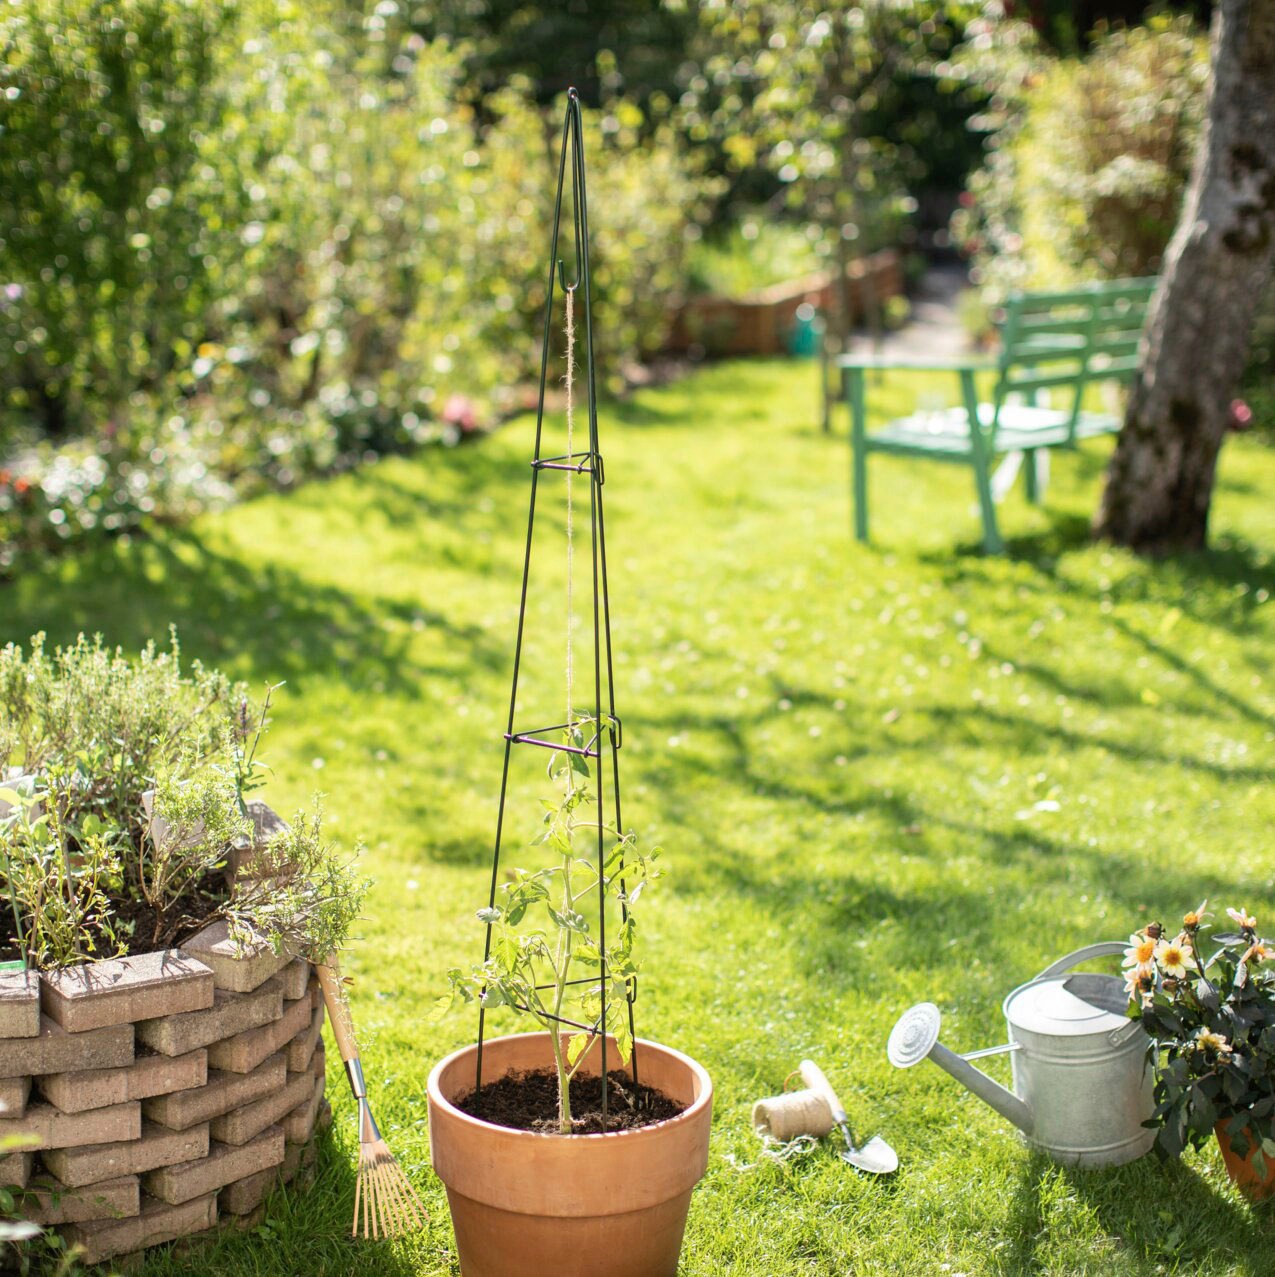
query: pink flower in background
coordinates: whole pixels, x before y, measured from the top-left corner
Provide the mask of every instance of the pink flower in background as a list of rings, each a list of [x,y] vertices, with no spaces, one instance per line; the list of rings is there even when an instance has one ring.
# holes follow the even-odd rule
[[[1230,429],[1235,432],[1243,432],[1250,428],[1253,418],[1253,413],[1251,408],[1243,399],[1232,399],[1230,406]]]
[[[455,393],[448,398],[441,414],[441,418],[444,422],[457,428],[462,434],[475,432],[478,428],[478,423],[475,405],[466,395]]]

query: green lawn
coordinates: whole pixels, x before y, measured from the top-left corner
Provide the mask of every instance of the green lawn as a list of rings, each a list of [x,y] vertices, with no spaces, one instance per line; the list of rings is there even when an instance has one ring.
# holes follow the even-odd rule
[[[1028,1153],[1005,1122],[932,1066],[894,1072],[884,1042],[897,1013],[924,998],[944,1008],[944,1041],[963,1051],[1003,1041],[1002,996],[1065,951],[1211,899],[1273,914],[1275,451],[1237,439],[1223,457],[1210,554],[1153,565],[1085,542],[1107,446],[1059,459],[1043,510],[1012,496],[1001,515],[1011,554],[984,559],[966,470],[873,458],[874,548],[851,541],[846,441],[819,434],[809,365],[725,364],[602,413],[626,821],[665,848],[669,874],[641,907],[646,959],[638,1031],[692,1053],[712,1072],[717,1093],[709,1175],[696,1194],[683,1255],[686,1275],[1275,1273],[1275,1220],[1231,1191],[1215,1151],[1164,1168],[1152,1157],[1116,1171],[1076,1173]],[[321,787],[337,834],[365,840],[375,888],[348,964],[376,1114],[433,1213],[429,1233],[393,1246],[349,1241],[354,1132],[341,1074],[329,1068],[337,1122],[308,1197],[275,1199],[261,1229],[146,1264],[145,1275],[456,1273],[444,1195],[429,1169],[424,1086],[433,1061],[474,1034],[471,1016],[426,1023],[447,967],[478,956],[501,758],[529,476],[530,422],[522,418],[482,444],[388,462],[57,565],[0,589],[3,639],[97,631],[131,649],[177,624],[187,651],[255,683],[286,678],[266,756],[277,774],[268,797],[285,812]],[[759,1164],[748,1111],[807,1055],[823,1063],[862,1133],[884,1132],[902,1158],[892,1181],[860,1179],[827,1148],[790,1165]],[[529,622],[528,720],[554,702],[562,635],[560,535],[541,545]],[[511,812],[510,864],[539,821],[529,802]],[[895,411],[914,388],[901,383],[872,400]]]

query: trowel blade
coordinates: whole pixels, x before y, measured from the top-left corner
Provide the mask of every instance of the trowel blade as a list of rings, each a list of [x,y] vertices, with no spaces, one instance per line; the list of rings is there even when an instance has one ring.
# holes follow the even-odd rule
[[[874,1136],[862,1148],[842,1150],[840,1155],[847,1163],[862,1171],[872,1174],[889,1174],[898,1169],[898,1157],[894,1149],[879,1136]]]

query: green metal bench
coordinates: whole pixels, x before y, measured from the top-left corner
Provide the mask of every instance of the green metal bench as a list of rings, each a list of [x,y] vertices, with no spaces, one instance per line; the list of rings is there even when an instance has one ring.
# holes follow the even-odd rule
[[[982,517],[984,546],[988,553],[1000,553],[1003,547],[997,524],[990,473],[996,455],[1022,451],[1028,500],[1038,501],[1037,450],[1075,447],[1080,439],[1118,432],[1121,423],[1117,414],[1084,410],[1085,390],[1103,382],[1126,383],[1136,370],[1138,347],[1146,312],[1157,281],[1153,277],[1111,281],[1058,292],[1017,293],[1007,301],[1000,327],[1000,353],[986,359],[901,360],[855,355],[838,356],[844,394],[850,407],[855,533],[860,542],[868,539],[867,455],[882,452],[966,464],[972,468]],[[936,412],[916,412],[869,433],[867,429],[867,372],[891,370],[955,372],[959,390],[958,405]],[[975,378],[982,372],[997,378],[990,401],[979,401]],[[1056,392],[1060,407],[1041,404],[1040,392]]]

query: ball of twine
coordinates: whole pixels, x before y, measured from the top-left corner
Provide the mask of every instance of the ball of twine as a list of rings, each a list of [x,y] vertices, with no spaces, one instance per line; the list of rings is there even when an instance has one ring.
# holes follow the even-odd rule
[[[785,1144],[801,1136],[823,1137],[833,1129],[834,1123],[830,1109],[822,1096],[812,1090],[804,1089],[761,1099],[755,1102],[752,1111],[752,1124],[756,1133],[763,1139],[772,1139]]]

